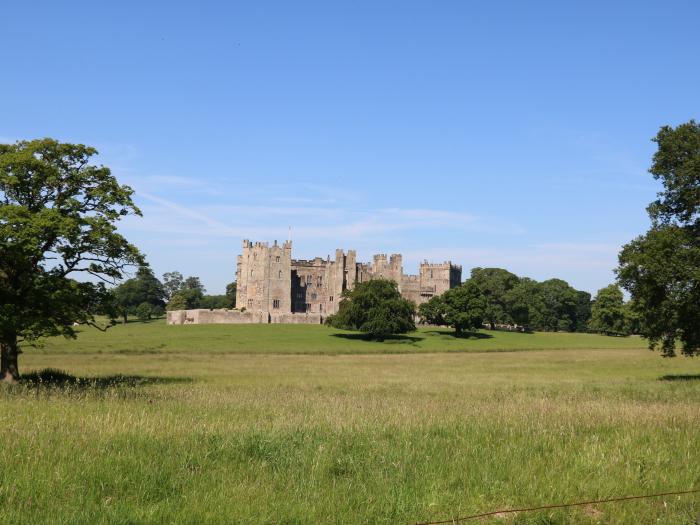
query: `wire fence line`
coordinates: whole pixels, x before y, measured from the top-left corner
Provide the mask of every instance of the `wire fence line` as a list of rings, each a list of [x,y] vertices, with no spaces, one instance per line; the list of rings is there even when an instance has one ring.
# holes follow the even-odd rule
[[[677,496],[698,493],[700,493],[700,489],[694,489],[692,490],[658,493],[642,495],[626,496],[605,499],[545,505],[540,506],[512,509],[501,509],[478,514],[437,521],[415,523],[414,525],[440,525],[451,524],[493,516],[514,513],[535,511],[539,510],[556,509],[597,504],[620,502],[635,500],[655,498],[666,496]]]

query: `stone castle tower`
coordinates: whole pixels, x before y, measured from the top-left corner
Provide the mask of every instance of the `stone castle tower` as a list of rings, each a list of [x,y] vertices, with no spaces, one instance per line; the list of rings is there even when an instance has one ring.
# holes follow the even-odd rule
[[[336,250],[334,259],[317,257],[311,260],[295,260],[291,258],[292,242],[288,241],[281,245],[244,240],[242,253],[237,260],[237,290],[236,303],[238,309],[255,312],[266,312],[271,315],[303,313],[324,316],[337,312],[342,292],[347,289],[352,289],[356,283],[381,278],[391,280],[397,283],[402,296],[418,305],[461,284],[461,266],[454,265],[448,261],[439,264],[421,263],[419,275],[404,275],[401,254],[392,254],[389,258],[384,254],[374,255],[372,263],[358,263],[355,250]]]

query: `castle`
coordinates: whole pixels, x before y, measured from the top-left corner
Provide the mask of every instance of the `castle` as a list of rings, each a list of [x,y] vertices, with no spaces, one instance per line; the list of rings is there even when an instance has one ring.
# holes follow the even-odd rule
[[[281,245],[243,240],[242,254],[237,257],[236,282],[236,310],[196,310],[168,312],[168,324],[213,323],[321,323],[326,316],[337,312],[343,291],[353,289],[356,283],[382,278],[396,282],[403,297],[419,305],[461,283],[461,267],[448,262],[436,264],[421,262],[418,276],[403,274],[402,257],[399,253],[388,257],[383,254],[375,255],[371,263],[357,262],[356,251],[336,250],[334,259],[317,257],[312,260],[292,260],[292,243],[288,240]]]

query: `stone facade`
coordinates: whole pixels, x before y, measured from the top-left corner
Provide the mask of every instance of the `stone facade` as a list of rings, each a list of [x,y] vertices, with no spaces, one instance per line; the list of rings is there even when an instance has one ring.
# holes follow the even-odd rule
[[[317,257],[312,260],[296,260],[291,257],[292,245],[290,240],[281,245],[244,240],[241,254],[237,260],[237,291],[236,304],[239,310],[277,314],[316,314],[324,316],[337,312],[341,295],[344,290],[353,288],[356,283],[381,278],[392,280],[397,283],[402,296],[418,305],[461,283],[461,267],[448,261],[440,264],[420,263],[419,275],[407,275],[403,273],[402,256],[396,253],[387,258],[385,254],[375,255],[371,263],[358,263],[355,250],[336,250],[334,259]]]
[[[337,312],[342,292],[368,280],[382,278],[396,282],[403,297],[419,305],[461,283],[461,266],[454,265],[449,261],[439,264],[421,263],[418,276],[403,274],[402,255],[394,254],[389,257],[383,254],[375,255],[371,263],[357,262],[356,251],[336,250],[334,259],[317,257],[312,260],[292,260],[292,242],[288,241],[280,245],[275,241],[272,246],[267,243],[244,240],[241,254],[237,259],[236,279],[237,283],[236,310],[208,310],[204,309],[172,311],[167,313],[167,324],[232,324],[257,323],[321,324],[326,316]]]

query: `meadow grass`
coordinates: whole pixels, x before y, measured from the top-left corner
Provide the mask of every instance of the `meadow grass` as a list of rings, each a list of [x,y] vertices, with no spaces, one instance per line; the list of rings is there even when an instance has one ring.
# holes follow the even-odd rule
[[[608,337],[594,334],[548,333],[525,333],[482,330],[464,337],[455,337],[454,331],[444,328],[422,328],[415,332],[380,342],[366,341],[361,334],[336,329],[320,325],[249,324],[245,325],[191,325],[169,326],[161,319],[145,323],[135,322],[113,326],[104,333],[92,328],[79,328],[78,342],[60,337],[47,339],[37,352],[56,353],[260,353],[285,354],[356,354],[379,353],[458,352],[506,351],[555,349],[590,349],[645,348],[645,342],[638,337]]]
[[[446,352],[437,352],[444,334],[428,334],[414,344],[392,342],[385,346],[408,344],[401,354],[380,352],[373,343],[335,337],[325,327],[248,327],[231,331],[215,326],[164,327],[147,323],[106,334],[102,349],[98,335],[87,331],[71,343],[51,341],[40,351],[30,349],[21,357],[24,372],[54,367],[85,378],[130,377],[55,386],[28,383],[0,390],[0,522],[9,523],[409,523],[453,518],[491,509],[700,487],[700,361],[686,358],[666,359],[641,348],[579,348],[581,335],[537,334],[554,348],[521,352],[487,350],[520,350],[513,336],[530,337],[524,334],[498,334],[492,339],[457,340]],[[513,515],[480,522],[530,524],[591,523],[695,523],[700,513],[699,495]],[[145,350],[173,327],[162,348]],[[223,333],[248,341],[244,346],[222,340]],[[611,339],[610,345],[630,345],[630,339]]]

